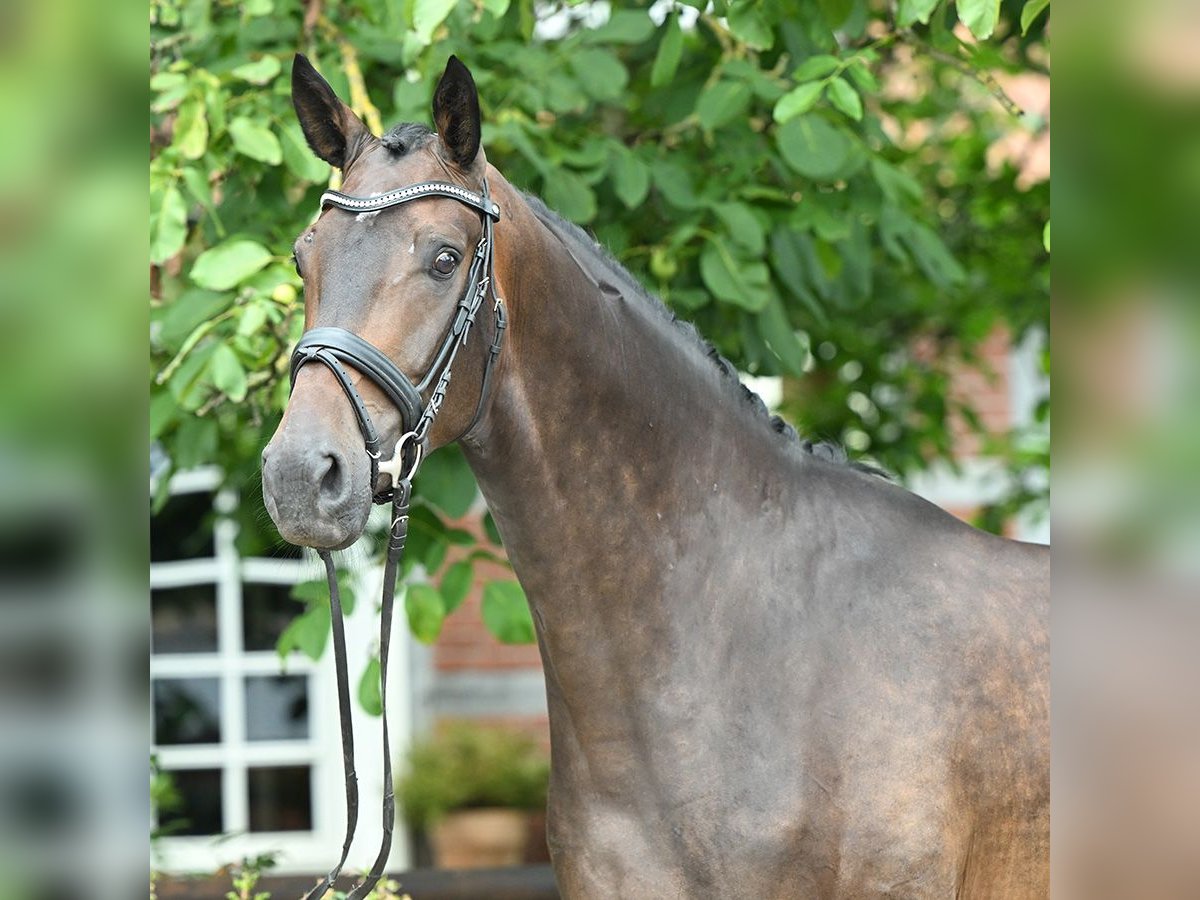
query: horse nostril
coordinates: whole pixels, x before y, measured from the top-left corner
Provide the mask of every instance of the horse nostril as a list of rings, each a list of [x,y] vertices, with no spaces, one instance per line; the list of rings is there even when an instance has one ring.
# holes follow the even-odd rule
[[[320,481],[319,495],[326,498],[339,498],[343,492],[345,484],[345,473],[344,468],[338,455],[330,454],[326,455],[327,467]]]

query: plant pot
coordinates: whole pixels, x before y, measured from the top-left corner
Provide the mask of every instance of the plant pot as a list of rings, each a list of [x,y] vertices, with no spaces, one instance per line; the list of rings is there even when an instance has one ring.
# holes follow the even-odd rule
[[[437,868],[454,869],[483,868],[518,865],[522,863],[528,835],[528,813],[520,810],[497,808],[458,810],[449,814],[432,827],[429,835]]]

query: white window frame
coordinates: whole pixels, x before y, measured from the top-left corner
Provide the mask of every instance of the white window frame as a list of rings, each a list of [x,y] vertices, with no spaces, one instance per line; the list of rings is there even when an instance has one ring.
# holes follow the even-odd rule
[[[282,662],[275,651],[243,651],[242,583],[293,584],[324,576],[317,559],[289,560],[239,557],[235,543],[238,525],[229,516],[239,502],[235,490],[221,487],[221,471],[213,466],[172,475],[169,488],[171,496],[193,493],[214,493],[213,556],[206,558],[154,562],[150,567],[150,589],[213,584],[216,590],[217,652],[150,654],[150,680],[175,677],[213,677],[220,682],[220,744],[151,746],[163,770],[218,769],[222,771],[222,836],[167,836],[160,840],[153,865],[163,872],[210,872],[247,856],[274,853],[279,874],[316,873],[331,867],[340,854],[345,822],[345,800],[335,678],[330,649],[317,664],[297,652]],[[249,832],[248,767],[302,765],[310,768],[312,831]],[[309,736],[302,740],[246,740],[245,677],[281,674],[305,676],[308,687]],[[361,814],[347,870],[366,869],[373,861],[383,834],[378,814],[371,815],[382,792],[381,730],[379,720],[364,713],[355,700],[353,704]],[[358,602],[346,625],[351,680],[354,686],[377,642],[378,606],[369,599],[380,595],[382,567],[371,566],[353,579]],[[411,738],[412,708],[408,677],[410,641],[406,633],[394,634],[388,683],[392,753],[403,753]],[[400,827],[388,868],[407,869],[411,856]],[[402,616],[395,628],[406,632]]]

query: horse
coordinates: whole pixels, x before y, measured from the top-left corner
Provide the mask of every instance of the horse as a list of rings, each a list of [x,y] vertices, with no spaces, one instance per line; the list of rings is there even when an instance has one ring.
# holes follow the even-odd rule
[[[435,130],[407,122],[377,138],[301,55],[291,76],[294,105],[311,150],[344,174],[294,246],[303,291],[307,347],[293,362],[293,393],[262,460],[267,511],[287,541],[328,551],[351,545],[363,532],[373,498],[406,483],[423,454],[457,440],[471,466],[529,603],[544,670],[551,738],[547,838],[559,890],[567,898],[844,898],[1045,897],[1049,880],[1049,549],[983,533],[823,445],[803,441],[738,382],[734,370],[583,231],[509,183],[486,159],[476,85],[467,67],[451,56],[432,99]],[[445,359],[448,334],[454,378],[430,379]],[[471,323],[484,335],[468,342]]]

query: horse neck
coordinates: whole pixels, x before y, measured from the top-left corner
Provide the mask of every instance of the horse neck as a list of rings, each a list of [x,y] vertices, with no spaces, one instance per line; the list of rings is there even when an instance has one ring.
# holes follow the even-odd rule
[[[511,308],[511,323],[488,412],[465,451],[502,535],[510,560],[528,595],[540,633],[556,624],[622,617],[669,565],[672,546],[687,532],[690,549],[705,536],[694,533],[710,512],[714,498],[742,492],[758,501],[764,483],[784,475],[782,440],[751,410],[694,340],[619,278],[597,282],[585,273],[562,239],[540,222],[517,192],[494,175],[506,219],[496,229],[498,280]]]

